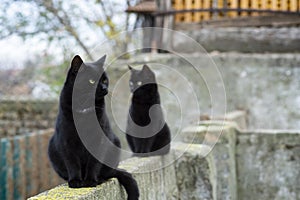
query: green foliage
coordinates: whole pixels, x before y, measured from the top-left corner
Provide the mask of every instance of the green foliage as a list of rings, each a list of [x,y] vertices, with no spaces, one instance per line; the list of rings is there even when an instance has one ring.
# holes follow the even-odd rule
[[[63,85],[67,72],[68,68],[70,64],[70,61],[66,60],[64,60],[61,64],[57,65],[48,65],[41,68],[38,73],[41,76],[39,76],[42,80],[44,82],[50,86],[51,90],[57,94],[59,94]]]
[[[50,77],[50,78],[46,80],[46,81],[51,88],[55,93],[59,94],[60,91],[63,84],[65,78],[65,74],[60,72],[65,69],[65,63],[64,63],[60,65],[55,67],[49,67],[44,69],[43,72],[46,76]]]

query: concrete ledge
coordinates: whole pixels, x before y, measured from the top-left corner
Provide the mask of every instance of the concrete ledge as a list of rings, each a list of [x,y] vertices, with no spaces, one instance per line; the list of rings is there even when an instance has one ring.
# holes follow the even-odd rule
[[[300,29],[297,27],[283,27],[279,28],[269,27],[250,28],[242,27],[243,28],[235,27],[229,27],[225,28],[204,28],[194,31],[181,31],[194,39],[198,42],[208,51],[212,51],[216,50],[221,51],[227,51],[250,52],[300,52]],[[186,41],[173,38],[173,46],[175,50],[185,52],[191,51],[186,44]]]
[[[236,156],[238,184],[238,196],[244,199],[286,199],[295,200],[300,199],[300,153],[300,131],[272,130],[257,130],[238,133],[236,148]]]
[[[145,158],[131,158],[126,160],[120,164],[120,168],[125,169],[133,174],[138,183],[141,195],[141,199],[160,199],[212,199],[209,164],[209,159],[203,157],[203,156],[207,150],[207,146],[181,143],[173,143],[171,151],[167,156],[157,156]],[[75,199],[79,200],[88,199],[110,199],[119,200],[126,199],[126,194],[123,188],[116,179],[112,179],[94,188],[86,188],[74,189],[68,188],[67,184],[64,184],[42,193],[36,196],[29,198],[31,200],[56,199]]]
[[[193,199],[197,200],[250,199],[300,199],[299,185],[300,151],[300,131],[269,130],[249,131],[243,132],[237,129],[236,123],[212,121],[206,121],[197,126],[189,127],[185,129],[183,134],[185,143],[172,143],[171,151],[168,155],[143,158],[130,158],[121,163],[120,167],[132,173],[138,183],[142,200],[171,199],[177,199],[186,200]],[[126,194],[123,188],[116,179],[111,179],[105,183],[94,188],[71,189],[65,184],[59,186],[30,198],[30,200],[53,199],[75,199],[79,200],[88,199],[114,199],[119,200],[126,199]],[[211,141],[216,142],[212,150],[208,145],[212,145]],[[203,144],[203,138],[208,139],[204,146]]]
[[[198,126],[194,126],[188,127],[183,130],[184,137],[182,138],[184,142],[196,144],[208,144],[213,148],[209,155],[210,162],[210,173],[212,177],[211,181],[213,188],[213,199],[223,200],[224,199],[237,199],[236,179],[236,171],[235,150],[236,136],[238,128],[239,128],[236,122],[216,121],[202,121]]]

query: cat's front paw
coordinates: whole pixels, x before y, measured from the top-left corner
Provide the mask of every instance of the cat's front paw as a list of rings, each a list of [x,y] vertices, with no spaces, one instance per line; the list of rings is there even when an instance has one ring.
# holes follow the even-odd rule
[[[69,183],[68,184],[70,188],[81,188],[82,186],[82,181],[78,180],[71,180],[67,182]]]
[[[95,180],[84,180],[82,183],[82,187],[96,187],[98,184],[99,183]]]

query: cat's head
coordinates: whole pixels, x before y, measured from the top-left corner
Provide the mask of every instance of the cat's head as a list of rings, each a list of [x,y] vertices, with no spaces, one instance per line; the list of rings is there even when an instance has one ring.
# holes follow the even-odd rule
[[[151,85],[156,84],[156,81],[154,72],[146,65],[145,64],[141,70],[137,70],[128,65],[128,67],[131,72],[131,74],[129,82],[130,91],[133,93],[133,92],[137,92],[140,90],[144,90],[147,85]]]
[[[109,81],[106,73],[103,68],[106,56],[101,57],[100,59],[95,62],[89,63],[84,63],[80,56],[76,55],[71,62],[71,66],[68,73],[67,78],[65,85],[68,89],[68,90],[72,89],[72,101],[78,111],[84,112],[91,108],[91,106],[98,101],[104,98],[104,97],[108,92],[108,87]]]

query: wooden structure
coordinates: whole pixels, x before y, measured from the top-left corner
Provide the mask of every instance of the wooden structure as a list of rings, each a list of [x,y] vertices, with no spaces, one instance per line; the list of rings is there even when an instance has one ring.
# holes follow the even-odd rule
[[[48,158],[47,151],[49,140],[53,133],[53,128],[41,131],[36,131],[30,134],[26,134],[19,136],[3,138],[0,139],[0,181],[1,185],[0,190],[0,200],[24,199],[51,188],[64,182],[54,171],[51,166]]]
[[[161,17],[173,15],[175,16],[174,21],[176,23],[192,23],[212,20],[223,19],[232,19],[242,17],[267,16],[271,14],[292,15],[296,15],[300,16],[300,0],[163,0],[143,0],[135,6],[128,7],[127,12],[137,13],[142,14],[149,14],[156,17]]]
[[[186,23],[195,22],[200,22],[204,20],[241,17],[250,16],[262,16],[275,13],[282,14],[299,14],[300,10],[300,0],[172,0],[172,5],[175,11],[178,11],[178,13],[174,12],[175,16],[175,22],[188,22]]]
[[[134,6],[131,6],[127,8],[126,12],[139,13],[153,13],[157,10],[157,6],[155,1],[153,0],[146,0],[148,1],[143,1]]]
[[[136,13],[144,18],[142,25],[142,27],[156,27],[170,29],[181,30],[188,29],[188,30],[201,28],[204,26],[223,27],[234,26],[238,27],[249,26],[289,26],[300,25],[300,0],[141,0],[137,5],[128,7],[127,12]],[[171,35],[158,29],[146,29],[144,32],[144,38],[143,43],[145,48],[144,52],[155,51],[159,51],[167,46],[172,46]]]

